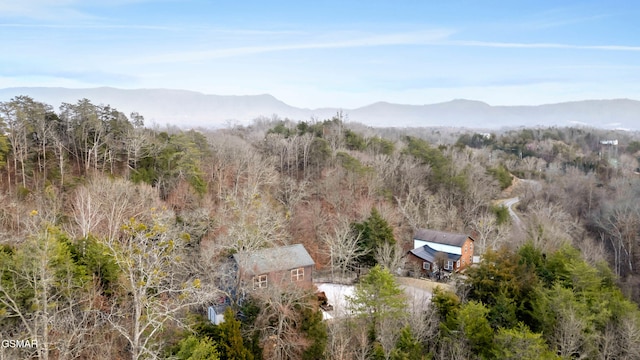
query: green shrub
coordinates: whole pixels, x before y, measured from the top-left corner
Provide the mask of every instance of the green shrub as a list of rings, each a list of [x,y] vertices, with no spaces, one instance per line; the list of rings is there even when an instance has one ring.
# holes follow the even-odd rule
[[[502,191],[507,188],[510,187],[513,181],[513,177],[508,170],[503,164],[499,166],[494,168],[487,169],[488,173],[492,175],[499,183]]]
[[[510,220],[510,216],[508,208],[503,205],[499,205],[501,206],[494,206],[493,205],[492,210],[496,216],[497,225],[507,224]]]
[[[20,200],[24,200],[31,192],[31,190],[21,185],[17,187],[17,195]]]

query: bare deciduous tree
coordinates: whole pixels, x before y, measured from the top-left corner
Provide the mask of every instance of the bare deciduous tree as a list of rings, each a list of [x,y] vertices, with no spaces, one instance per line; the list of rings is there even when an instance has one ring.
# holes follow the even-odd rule
[[[393,274],[399,275],[404,267],[405,259],[402,248],[401,244],[397,242],[393,245],[387,242],[386,242],[376,249],[375,254],[375,258],[377,263],[389,269]]]
[[[279,184],[277,198],[289,211],[293,210],[296,206],[299,203],[309,194],[307,189],[309,185],[308,181],[305,180],[301,181],[297,181],[289,177],[284,177]]]
[[[196,275],[183,271],[181,265],[184,254],[184,242],[181,235],[172,230],[168,221],[172,214],[166,213],[154,214],[154,221],[147,225],[132,219],[124,228],[126,237],[122,239],[111,239],[105,242],[122,274],[123,280],[121,284],[120,295],[112,305],[106,321],[129,343],[131,358],[135,360],[146,357],[154,357],[158,356],[159,346],[154,340],[170,321],[180,324],[179,312],[189,307],[204,304],[214,296],[214,291],[204,291],[202,282]]]
[[[359,242],[361,237],[361,233],[354,232],[350,222],[344,217],[340,217],[334,229],[333,234],[329,233],[325,233],[322,238],[328,249],[330,260],[330,264],[333,278],[335,268],[340,272],[340,276],[344,277],[351,266],[353,266],[357,258],[367,253],[359,247]]]
[[[398,205],[398,209],[413,230],[421,228],[442,228],[444,221],[443,213],[446,212],[443,205],[435,195],[431,194],[423,185],[418,187],[409,189],[405,198],[396,197],[396,201]]]
[[[295,286],[278,286],[282,284],[270,284],[268,288],[260,289],[253,292],[253,296],[257,299],[260,305],[260,311],[255,322],[255,327],[260,333],[263,352],[265,358],[277,360],[294,359],[299,359],[303,350],[308,346],[309,342],[302,333],[299,325],[302,320],[302,311],[312,306],[309,301],[311,294],[303,288]]]
[[[500,247],[508,235],[508,231],[506,226],[501,226],[497,225],[496,215],[486,212],[485,212],[472,221],[471,225],[477,234],[474,244],[474,253],[478,255],[482,255],[488,250],[495,250]]]
[[[532,241],[535,247],[545,252],[552,252],[558,249],[565,244],[571,244],[578,228],[578,223],[564,209],[557,205],[552,203],[545,203],[541,201],[535,201],[533,205],[529,207],[528,216],[526,220],[526,231],[528,240]]]
[[[81,187],[76,193],[75,202],[73,205],[72,210],[73,218],[79,228],[79,234],[81,238],[85,238],[94,231],[94,229],[97,225],[100,215],[100,211],[99,204],[93,198],[93,196],[89,188],[85,187]]]
[[[569,358],[577,354],[583,353],[582,348],[585,342],[585,337],[584,333],[586,326],[583,319],[571,308],[563,309],[557,313],[557,322],[552,335],[552,341],[553,345],[557,350],[559,355],[565,358]]]
[[[326,352],[327,358],[331,360],[338,360],[351,358],[352,347],[348,325],[346,320],[337,319],[327,323],[328,337]]]
[[[464,339],[450,338],[443,338],[438,343],[438,352],[435,354],[434,359],[443,360],[464,360],[472,358],[472,353],[470,347]]]
[[[130,119],[133,127],[129,128],[126,135],[126,142],[125,146],[126,154],[126,174],[128,175],[131,170],[136,170],[138,161],[146,155],[145,150],[151,142],[151,137],[145,128],[144,130],[144,118],[138,113],[135,112],[130,114]]]
[[[270,245],[281,245],[287,243],[286,225],[287,221],[286,217],[279,211],[275,200],[254,192],[251,196],[240,196],[236,198],[229,197],[222,206],[219,211],[218,223],[220,234],[217,238],[213,251],[218,252],[222,250],[237,252],[255,250]]]
[[[640,327],[638,317],[626,317],[622,319],[619,329],[619,334],[621,358],[626,358],[630,359],[635,358],[640,358]]]
[[[36,235],[29,238],[12,255],[4,254],[0,260],[0,270],[2,277],[0,284],[0,304],[4,321],[12,327],[1,330],[12,339],[19,333],[25,334],[28,340],[37,342],[35,349],[37,357],[41,359],[49,359],[53,352],[62,358],[74,358],[80,355],[85,347],[89,346],[87,337],[93,327],[101,325],[96,309],[93,306],[94,293],[90,290],[93,284],[89,280],[78,274],[79,270],[72,260],[71,255],[64,241],[64,234],[49,225],[32,229]],[[30,216],[38,217],[35,211]]]
[[[464,224],[467,226],[482,213],[490,202],[499,192],[499,187],[497,181],[488,175],[485,168],[472,159],[466,168],[467,183],[468,185],[462,203],[462,216],[464,219]]]
[[[130,219],[139,217],[153,208],[161,208],[156,191],[150,185],[142,184],[136,185],[125,180],[119,179],[112,180],[104,177],[96,177],[85,186],[79,188],[76,193],[75,201],[72,206],[73,218],[79,228],[79,235],[85,237],[90,233],[95,231],[94,235],[112,240],[117,238],[120,234],[122,225]],[[71,232],[75,233],[72,227]]]
[[[640,207],[630,193],[627,193],[603,207],[601,214],[595,218],[595,222],[609,241],[614,252],[614,268],[617,275],[633,272],[634,268],[635,259],[638,255],[638,234],[640,231]]]
[[[370,340],[370,335],[366,325],[366,322],[362,319],[355,319],[350,325],[354,332],[354,342],[355,348],[352,355],[353,359],[361,360],[365,360],[369,359],[372,350],[372,346]]]

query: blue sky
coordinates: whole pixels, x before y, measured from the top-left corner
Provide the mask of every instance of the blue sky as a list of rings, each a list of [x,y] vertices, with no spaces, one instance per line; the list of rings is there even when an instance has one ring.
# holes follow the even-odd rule
[[[422,1],[406,0],[384,1],[317,1],[93,0],[0,0],[0,87],[36,86],[146,88],[177,88],[221,95],[271,94],[291,105],[310,108],[327,107],[355,108],[379,101],[407,104],[428,104],[462,98],[484,101],[493,105],[527,105],[587,99],[640,98],[640,5],[633,1],[482,1],[478,0]]]

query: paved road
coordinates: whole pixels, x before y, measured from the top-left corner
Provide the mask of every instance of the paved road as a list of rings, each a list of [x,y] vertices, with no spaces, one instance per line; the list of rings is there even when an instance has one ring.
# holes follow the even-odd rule
[[[519,197],[515,197],[513,198],[505,199],[503,203],[504,206],[506,206],[512,219],[514,224],[519,227],[522,228],[522,220],[521,220],[513,209],[513,206],[519,202],[520,201]]]
[[[520,197],[514,197],[501,200],[501,203],[506,206],[512,219],[514,225],[521,229],[523,228],[523,223],[513,208],[520,200]],[[534,193],[540,191],[542,187],[542,184],[536,180],[518,179],[520,192],[525,191],[533,191]]]

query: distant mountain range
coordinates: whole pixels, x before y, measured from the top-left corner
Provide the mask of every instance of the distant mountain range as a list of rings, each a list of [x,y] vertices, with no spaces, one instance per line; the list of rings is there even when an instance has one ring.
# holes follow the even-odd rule
[[[405,105],[380,102],[356,109],[323,108],[319,109],[307,109],[293,107],[269,95],[228,96],[208,95],[192,91],[161,89],[144,89],[128,90],[104,87],[84,89],[27,87],[0,89],[0,101],[7,101],[18,95],[28,95],[39,101],[58,107],[63,102],[74,103],[85,97],[96,104],[108,104],[127,114],[135,111],[144,116],[147,124],[155,123],[159,125],[171,124],[183,127],[220,127],[235,123],[248,124],[255,118],[276,116],[293,120],[328,119],[340,111],[348,116],[348,120],[372,126],[419,127],[462,127],[482,129],[496,129],[504,127],[535,126],[569,126],[576,125],[610,129],[640,130],[640,101],[626,99],[604,100],[590,100],[533,106],[492,106],[482,102],[469,100],[455,100],[442,103],[423,105]]]

